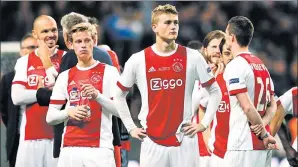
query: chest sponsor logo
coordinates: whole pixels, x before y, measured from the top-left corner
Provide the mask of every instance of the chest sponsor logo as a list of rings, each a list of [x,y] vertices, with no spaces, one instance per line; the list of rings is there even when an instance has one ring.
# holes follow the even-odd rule
[[[229,111],[229,103],[228,105],[225,101],[221,101],[221,102],[218,108],[218,112],[224,112]]]
[[[29,75],[27,79],[29,80],[27,81],[29,86],[37,86],[38,84],[38,78],[41,77],[43,77],[35,74],[31,74],[33,75]],[[48,85],[49,81],[48,77],[45,77],[43,80],[46,87]]]
[[[164,80],[160,78],[152,78],[150,81],[150,89],[154,91],[160,90],[175,89],[177,87],[179,87],[183,85],[183,80],[181,79],[164,79]]]

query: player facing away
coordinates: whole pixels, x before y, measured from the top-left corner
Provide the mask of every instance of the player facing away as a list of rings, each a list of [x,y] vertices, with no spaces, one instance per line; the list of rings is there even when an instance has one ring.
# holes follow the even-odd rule
[[[278,130],[278,134],[282,142],[284,148],[286,152],[286,154],[289,164],[293,166],[298,166],[298,162],[297,135],[294,141],[292,147],[290,141],[287,136],[288,136],[287,131],[288,127],[287,127],[282,123],[286,115],[291,115],[297,118],[298,116],[298,88],[297,86],[292,88],[279,97],[277,103],[277,110],[275,115],[271,121],[270,124],[270,129],[272,132],[273,137],[277,132]]]
[[[230,96],[230,108],[229,133],[227,151],[224,158],[227,163],[227,166],[240,167],[249,167],[266,166],[267,154],[267,149],[275,146],[275,139],[269,133],[269,128],[268,123],[272,118],[276,109],[276,103],[274,99],[274,90],[272,81],[269,73],[267,69],[260,59],[251,53],[249,51],[248,46],[253,36],[254,26],[248,18],[241,16],[235,16],[229,20],[226,30],[226,40],[231,46],[231,51],[234,58],[230,63],[228,63],[224,72],[224,77]],[[254,129],[251,132],[250,128]]]
[[[55,81],[55,77],[59,68],[61,59],[65,52],[57,49],[58,31],[56,22],[51,16],[41,15],[34,20],[32,34],[38,41],[38,49],[18,59],[15,68],[15,76],[12,85],[12,100],[15,105],[21,105],[20,118],[19,117],[20,123],[19,127],[20,131],[20,140],[16,163],[16,167],[30,166],[47,167],[51,167],[57,165],[57,159],[54,159],[51,153],[53,148],[53,134],[52,127],[47,124],[45,119],[48,108],[41,106],[37,103],[36,94],[38,88],[42,85],[49,86],[49,87],[53,85]]]
[[[179,28],[178,13],[175,7],[169,4],[156,7],[152,12],[152,29],[156,35],[156,43],[149,47],[139,52],[132,55],[126,63],[124,70],[117,84],[114,99],[115,105],[124,124],[128,130],[132,137],[142,140],[140,160],[140,166],[145,167],[159,166],[160,167],[178,167],[185,166],[194,167],[199,165],[198,143],[196,136],[192,138],[184,135],[183,127],[187,126],[191,121],[194,114],[192,110],[192,93],[194,86],[195,80],[199,80],[202,84],[209,92],[211,101],[208,106],[206,114],[200,125],[200,131],[204,131],[213,119],[221,98],[220,90],[208,65],[200,53],[196,50],[190,49],[175,43],[178,33]],[[138,117],[141,122],[142,128],[138,128],[134,123],[130,114],[125,98],[134,83],[137,85],[140,91],[142,100],[142,105],[140,113]]]
[[[112,119],[112,115],[118,115],[117,111],[112,102],[111,97],[112,86],[115,85],[119,74],[116,68],[99,62],[93,59],[93,47],[95,39],[95,34],[90,24],[82,24],[82,26],[77,26],[70,32],[70,42],[78,58],[78,64],[74,67],[61,73],[58,78],[52,94],[49,108],[46,119],[49,124],[53,125],[65,122],[61,153],[58,162],[58,167],[72,166],[73,167],[93,166],[100,167],[115,167],[115,162],[113,148]],[[62,106],[65,102],[67,100],[66,108],[61,110]]]

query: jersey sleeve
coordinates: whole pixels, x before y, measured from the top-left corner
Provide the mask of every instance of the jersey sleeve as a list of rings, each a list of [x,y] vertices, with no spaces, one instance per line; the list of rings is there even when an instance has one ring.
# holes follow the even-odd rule
[[[19,84],[25,86],[26,86],[27,82],[27,61],[25,61],[29,59],[26,57],[22,57],[17,60],[14,70],[15,70],[15,75],[13,81],[12,85],[13,84]]]
[[[37,101],[36,96],[36,90],[29,90],[26,88],[27,82],[27,69],[28,55],[27,54],[26,56],[19,58],[16,63],[15,68],[15,75],[12,84],[11,92],[11,96],[12,100],[15,105],[25,105],[33,103]]]
[[[270,90],[269,88],[270,95],[274,95],[275,94],[274,91],[274,84],[272,78],[270,76]]]
[[[211,84],[215,82],[215,79],[210,67],[209,66],[201,54],[197,51],[194,51],[191,53],[195,54],[196,58],[195,64],[196,66],[196,73],[199,80],[202,86],[202,87],[206,87],[211,85]]]
[[[235,62],[230,62],[227,66],[224,72],[224,78],[227,84],[226,83],[230,96],[232,96],[241,93],[247,92],[247,88],[245,79],[246,75],[246,64],[242,63],[242,62],[235,58],[234,61]]]
[[[125,64],[124,70],[119,79],[117,82],[117,86],[123,91],[128,91],[134,84],[136,80],[136,66],[135,55],[132,55],[129,59]]]
[[[286,114],[293,114],[292,111],[293,111],[293,107],[291,106],[293,106],[292,95],[292,89],[289,90],[281,96],[279,98],[277,103],[278,105],[282,105],[285,110]]]
[[[201,97],[202,96],[200,103],[200,108],[204,109],[205,111],[208,104],[209,96],[209,95],[208,91],[204,88],[203,88],[201,89],[200,90],[201,95],[202,93]]]
[[[67,109],[67,107],[65,110],[61,110],[62,107],[66,102],[68,95],[67,91],[68,79],[68,74],[69,70],[62,72],[58,77],[53,89],[53,90],[50,103],[49,106],[46,118],[47,123],[51,125],[55,125],[63,122],[68,118]]]

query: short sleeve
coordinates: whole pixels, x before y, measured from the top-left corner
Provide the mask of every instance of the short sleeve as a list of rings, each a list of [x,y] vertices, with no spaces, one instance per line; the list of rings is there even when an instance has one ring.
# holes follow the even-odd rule
[[[274,84],[272,78],[270,76],[270,88],[269,92],[270,90],[270,95],[274,95],[275,94],[274,91]]]
[[[14,70],[15,68],[15,75],[13,81],[12,85],[13,84],[20,84],[26,86],[27,82],[27,62],[29,62],[25,60],[28,60],[28,56],[19,58],[17,61]]]
[[[286,114],[292,114],[293,107],[291,106],[293,106],[292,95],[292,90],[294,89],[291,89],[289,90],[281,96],[279,98],[277,103],[282,105],[285,110]]]
[[[197,51],[194,51],[191,53],[196,54],[197,60],[195,64],[196,64],[196,71],[198,78],[199,79],[202,86],[202,87],[206,87],[211,85],[214,81],[215,83],[215,79],[210,67],[209,66],[201,54]]]
[[[232,63],[231,61],[227,66],[224,72],[224,78],[226,82],[227,87],[230,95],[232,96],[237,94],[247,92],[247,88],[245,79],[246,75],[246,64],[245,64],[238,60],[240,59],[235,58]]]
[[[125,64],[123,72],[119,78],[118,83],[117,81],[117,86],[123,91],[128,91],[134,84],[136,80],[136,62],[135,58],[137,58],[133,55],[132,55]]]

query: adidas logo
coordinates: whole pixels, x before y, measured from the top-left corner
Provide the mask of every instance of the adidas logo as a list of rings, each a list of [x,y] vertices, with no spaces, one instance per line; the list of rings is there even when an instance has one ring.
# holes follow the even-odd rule
[[[150,72],[155,72],[156,71],[154,67],[152,65],[151,68],[147,71]]]
[[[73,80],[72,83],[71,81],[69,85],[75,85],[76,84]]]
[[[28,71],[31,71],[36,69],[32,66],[31,65],[28,69]]]

